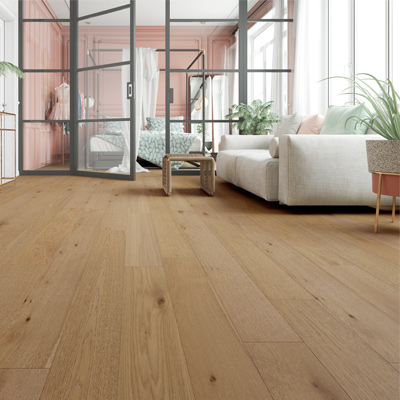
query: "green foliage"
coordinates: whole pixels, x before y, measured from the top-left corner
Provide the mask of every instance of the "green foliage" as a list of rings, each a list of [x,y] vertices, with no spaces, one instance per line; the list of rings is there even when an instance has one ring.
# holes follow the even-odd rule
[[[201,123],[202,124],[198,124],[197,127],[197,133],[199,134],[203,133],[203,130],[206,131],[206,127],[205,124]]]
[[[16,75],[20,78],[24,78],[24,74],[18,67],[11,63],[7,62],[0,62],[0,77],[4,76],[4,77],[9,73],[15,74]]]
[[[350,117],[356,119],[358,124],[363,124],[388,140],[400,140],[400,116],[399,112],[400,104],[400,97],[390,80],[383,81],[370,74],[364,73],[355,75],[354,79],[346,77],[332,77],[346,79],[351,85],[343,91],[343,94],[350,94],[355,95],[357,103],[361,105],[367,113],[368,117],[363,119],[359,117]]]
[[[250,105],[244,104],[232,105],[233,112],[225,116],[226,119],[240,118],[240,121],[235,123],[233,126],[240,130],[243,135],[251,134],[256,135],[269,134],[273,129],[273,124],[280,122],[280,117],[271,111],[273,101],[271,101],[264,103],[260,100],[254,100]]]

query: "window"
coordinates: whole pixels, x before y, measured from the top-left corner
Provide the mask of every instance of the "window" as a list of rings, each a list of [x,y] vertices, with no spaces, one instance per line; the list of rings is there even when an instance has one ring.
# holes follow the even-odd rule
[[[286,115],[288,112],[289,95],[288,97],[288,76],[287,69],[289,68],[288,55],[288,34],[289,22],[265,21],[263,22],[249,23],[248,36],[248,64],[250,70],[257,70],[257,72],[250,72],[248,78],[248,90],[249,102],[258,98],[264,102],[274,100],[274,110],[282,115]],[[265,15],[263,19],[288,19],[288,8],[286,3],[282,2],[276,2],[269,12]],[[259,70],[266,70],[264,73]],[[278,7],[283,7],[279,10],[278,11]]]
[[[390,0],[336,0],[329,3],[329,76],[342,76],[351,77],[359,73],[369,73],[383,80],[388,79],[394,80],[396,62],[399,66],[399,51],[394,51],[392,38],[397,37],[391,31],[394,10],[399,8],[398,1]],[[353,96],[340,94],[348,85],[345,80],[333,79],[330,83],[329,104],[343,104],[354,101]]]

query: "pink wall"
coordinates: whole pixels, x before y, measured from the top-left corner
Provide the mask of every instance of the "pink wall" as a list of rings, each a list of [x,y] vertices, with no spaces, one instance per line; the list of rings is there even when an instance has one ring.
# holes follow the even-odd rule
[[[63,38],[60,25],[56,23],[24,23],[24,69],[48,69],[65,68],[63,61]],[[26,123],[23,130],[24,150],[23,162],[25,170],[37,169],[56,162],[61,158],[61,128],[56,124],[34,123]],[[50,73],[39,74],[35,73],[27,73],[23,83],[23,118],[30,120],[46,120],[46,113],[54,95],[54,90],[62,80],[62,74]],[[24,1],[24,18],[54,18],[44,0]]]

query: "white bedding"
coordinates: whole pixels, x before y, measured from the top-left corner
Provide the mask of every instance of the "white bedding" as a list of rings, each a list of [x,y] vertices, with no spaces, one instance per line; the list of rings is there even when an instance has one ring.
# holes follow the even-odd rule
[[[90,138],[90,151],[95,152],[123,152],[124,149],[101,138],[101,135],[95,135]],[[191,152],[200,152],[202,149],[202,139],[198,135],[194,141],[190,149]]]

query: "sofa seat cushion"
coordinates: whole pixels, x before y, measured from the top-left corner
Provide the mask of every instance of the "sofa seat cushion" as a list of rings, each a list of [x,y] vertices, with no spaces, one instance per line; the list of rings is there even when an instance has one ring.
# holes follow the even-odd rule
[[[269,201],[278,201],[279,162],[279,159],[275,159],[271,157],[268,150],[250,149],[252,150],[226,150],[219,153],[217,159],[217,176],[252,193]]]

